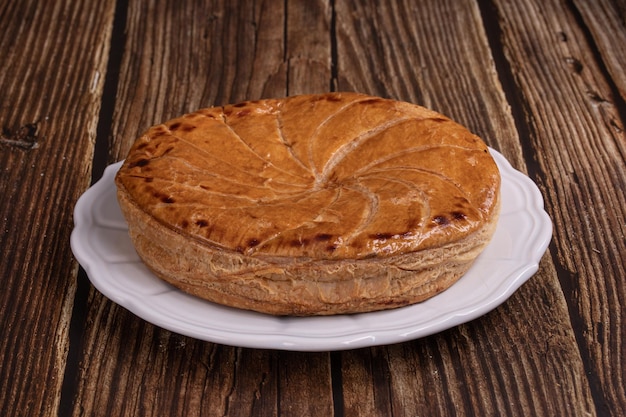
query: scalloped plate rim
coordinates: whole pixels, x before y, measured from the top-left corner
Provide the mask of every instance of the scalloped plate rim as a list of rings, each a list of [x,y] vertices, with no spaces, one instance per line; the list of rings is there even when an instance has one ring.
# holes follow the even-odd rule
[[[515,182],[525,194],[526,206],[507,215],[524,211],[533,221],[524,228],[530,235],[524,244],[527,251],[508,261],[513,268],[477,302],[458,306],[430,307],[440,300],[444,300],[462,280],[475,280],[476,271],[492,260],[484,260],[483,252],[465,276],[449,289],[425,302],[393,310],[342,316],[304,317],[278,317],[220,306],[183,293],[173,287],[161,294],[148,296],[121,290],[117,287],[127,278],[109,272],[109,264],[89,243],[90,232],[97,228],[108,228],[97,224],[92,208],[94,202],[115,187],[113,178],[123,161],[109,165],[101,178],[80,197],[74,209],[74,228],[70,240],[72,251],[96,289],[112,301],[151,323],[173,332],[206,341],[242,347],[302,351],[333,351],[396,343],[428,336],[475,319],[494,309],[506,300],[538,270],[539,261],[548,247],[552,233],[552,224],[544,208],[542,195],[533,181],[521,172],[514,169],[502,154],[490,148],[491,153],[499,166],[504,184],[508,181]],[[189,302],[209,315],[206,321],[191,322],[166,303],[173,301],[164,301],[172,294],[178,301],[177,307],[183,313]],[[307,334],[311,324],[333,330],[333,323],[345,325],[349,321],[351,329],[346,331]],[[243,321],[252,319],[267,326],[255,331],[245,328]],[[416,312],[426,316],[422,321],[399,320],[407,315],[414,316]],[[224,315],[232,319],[231,323],[239,326],[227,327],[219,317]],[[147,278],[161,284],[161,280],[146,270],[141,274],[150,274]],[[389,318],[397,317],[396,322],[380,324]],[[507,227],[501,217],[497,229]],[[213,323],[210,313],[219,313]],[[503,213],[507,202],[503,201]],[[429,309],[435,312],[428,316]],[[496,261],[507,263],[506,259]]]

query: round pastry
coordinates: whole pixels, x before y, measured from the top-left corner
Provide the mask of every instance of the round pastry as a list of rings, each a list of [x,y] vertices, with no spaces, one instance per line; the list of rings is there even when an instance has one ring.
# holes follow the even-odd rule
[[[277,315],[324,315],[363,312],[399,307],[426,300],[451,286],[465,273],[490,240],[498,218],[500,198],[500,174],[484,142],[448,117],[413,104],[354,93],[330,93],[255,101],[203,109],[153,127],[136,140],[116,177],[120,205],[129,226],[129,233],[140,258],[157,276],[184,291],[215,303]]]

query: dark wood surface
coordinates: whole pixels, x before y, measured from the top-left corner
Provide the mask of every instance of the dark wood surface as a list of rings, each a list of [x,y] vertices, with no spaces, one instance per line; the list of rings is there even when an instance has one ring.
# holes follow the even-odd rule
[[[626,416],[626,83],[626,3],[622,0],[499,0],[351,1],[333,0],[271,1],[3,0],[0,9],[0,253],[0,416],[433,416],[437,415],[518,416]],[[477,133],[538,184],[554,226],[553,239],[537,273],[504,304],[479,319],[432,336],[393,345],[336,352],[308,353],[241,348],[199,341],[155,327],[107,299],[93,288],[71,253],[69,242],[76,200],[101,174],[106,165],[123,158],[137,135],[151,125],[198,108],[243,100],[328,91],[356,91],[419,103],[450,116]]]

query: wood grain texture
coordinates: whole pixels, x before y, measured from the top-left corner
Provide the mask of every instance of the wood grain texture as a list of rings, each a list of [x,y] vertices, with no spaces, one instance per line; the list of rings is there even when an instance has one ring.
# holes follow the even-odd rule
[[[478,415],[587,415],[595,410],[574,336],[567,318],[567,308],[550,257],[545,257],[542,270],[504,305],[481,319],[436,336],[407,344],[367,351],[347,352],[342,354],[345,415],[422,415],[437,410],[440,415]],[[449,1],[420,2],[419,7],[395,4],[387,8],[375,8],[366,2],[344,9],[337,5],[338,71],[339,88],[373,89],[378,95],[386,92],[426,101],[438,110],[464,121],[493,145],[503,150],[513,162],[522,160],[522,142],[529,139],[519,137],[490,54],[486,34],[478,30],[467,33],[466,26],[483,27],[483,22],[477,5]],[[375,50],[398,54],[392,56],[368,54],[372,42],[382,42]],[[535,351],[510,349],[521,344],[538,347]],[[379,84],[361,84],[372,81],[365,73],[379,75]],[[482,388],[491,394],[487,397],[476,395]],[[403,48],[410,52],[399,54]],[[413,396],[398,393],[412,392]],[[420,72],[409,72],[418,67]]]
[[[626,66],[626,48],[622,47],[626,44],[626,3],[618,0],[603,0],[590,3],[583,0],[575,0],[574,5],[574,14],[581,16],[583,27],[592,35],[592,41],[597,49],[602,61],[599,65],[604,65],[610,76],[610,82],[614,83],[618,89],[617,94],[621,96],[621,100],[626,100],[626,78],[623,73]],[[563,32],[564,37],[568,34]]]
[[[626,416],[624,319],[626,311],[626,152],[625,123],[626,7],[622,0],[493,0],[355,1],[323,0],[255,1],[101,0],[97,2],[58,0],[44,2],[9,0],[0,2],[0,242],[0,380],[0,416],[66,415],[269,416],[564,415]],[[239,348],[193,340],[155,327],[106,299],[80,276],[69,246],[74,202],[89,184],[93,166],[122,159],[137,135],[152,125],[197,108],[245,100],[330,90],[357,91],[424,104],[466,125],[538,183],[554,225],[554,238],[537,274],[500,307],[481,318],[433,336],[394,345],[340,352],[302,353]]]
[[[88,185],[95,131],[102,89],[113,10],[111,2],[61,1],[42,3],[34,1],[0,3],[0,49],[3,55],[0,70],[0,196],[0,249],[2,253],[0,264],[0,379],[4,382],[0,394],[0,415],[43,416],[53,415],[59,403],[69,342],[68,330],[74,296],[77,267],[70,250],[71,214],[75,201]],[[87,26],[93,29],[88,32],[82,29]]]
[[[609,83],[601,70],[582,27],[577,26],[576,13],[565,4],[555,1],[529,2],[522,4],[505,3],[498,7],[506,53],[528,112],[527,119],[531,136],[529,146],[537,159],[538,171],[535,176],[546,196],[546,204],[555,225],[554,253],[561,285],[569,305],[569,309],[598,413],[604,415],[626,415],[625,370],[626,345],[624,339],[626,304],[626,289],[623,278],[626,274],[626,224],[626,196],[623,192],[626,185],[626,144],[623,121],[613,100]],[[562,28],[569,28],[565,37]]]
[[[328,406],[315,400],[329,397],[329,386],[320,382],[327,378],[327,354],[304,355],[300,354],[281,354],[272,351],[237,348],[198,341],[156,328],[110,302],[102,301],[99,294],[93,292],[90,304],[98,307],[97,311],[91,310],[89,331],[86,338],[82,375],[77,400],[82,405],[75,410],[76,415],[126,415],[154,415],[183,416],[225,415],[234,416],[313,415],[329,414]],[[292,412],[285,411],[288,406]]]
[[[331,83],[331,15],[332,11],[328,0],[323,1],[297,2],[287,2],[286,49],[285,61],[288,66],[288,82],[287,95],[324,93],[329,91]]]

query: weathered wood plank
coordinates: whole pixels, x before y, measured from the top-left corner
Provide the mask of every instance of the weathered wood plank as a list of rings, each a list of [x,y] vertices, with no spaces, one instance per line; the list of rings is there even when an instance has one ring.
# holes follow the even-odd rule
[[[0,394],[0,415],[41,416],[54,415],[58,407],[68,347],[68,331],[75,289],[77,266],[70,251],[69,238],[72,227],[71,215],[75,201],[89,183],[94,139],[107,57],[114,2],[64,1],[47,2],[27,1],[5,1],[0,4],[0,50],[3,54],[0,69],[0,165],[2,172],[0,176],[0,250],[3,255],[0,264],[0,335],[0,379],[4,382]]]
[[[573,2],[576,6],[575,12],[580,14],[586,27],[592,36],[604,65],[611,76],[611,80],[617,87],[622,100],[626,100],[626,78],[623,73],[626,66],[626,21],[626,3],[615,0],[600,0],[593,2],[577,0]],[[567,33],[563,32],[562,36],[567,37]]]
[[[331,15],[332,11],[328,0],[316,1],[287,2],[288,17],[286,29],[286,62],[288,66],[288,95],[323,93],[328,91],[331,87],[331,67],[332,63],[331,48]]]
[[[329,27],[330,16],[327,2],[289,3],[287,11],[282,2],[245,2],[183,3],[174,0],[167,2],[129,2],[124,47],[110,137],[111,145],[110,162],[123,158],[135,138],[149,126],[197,108],[271,96],[284,96],[289,91],[323,91],[330,81],[330,52],[329,32],[318,32],[318,28]],[[95,290],[90,293],[88,317],[74,415],[140,415],[161,414],[171,416],[227,415],[232,416],[315,416],[332,414],[333,401],[328,353],[306,354],[237,348],[208,343],[177,335],[150,325],[107,300]],[[310,42],[315,42],[318,47],[309,49]],[[310,62],[319,63],[311,68]]]
[[[585,415],[595,411],[568,315],[567,307],[551,259],[546,256],[540,271],[505,304],[483,318],[435,336],[414,342],[372,350],[362,350],[342,353],[345,415],[431,415],[436,409],[440,415]],[[364,1],[350,6],[338,1],[336,15],[339,89],[354,89],[380,95],[387,95],[424,104],[453,117],[484,138],[491,145],[499,149],[521,170],[526,170],[522,145],[528,138],[520,138],[493,61],[480,10],[476,4],[448,1],[419,2],[419,6],[396,1],[383,9]],[[515,349],[522,344],[537,349]]]
[[[626,308],[626,289],[623,278],[626,274],[626,226],[623,221],[626,216],[626,140],[623,120],[611,89],[611,80],[606,78],[577,16],[578,12],[567,2],[551,1],[525,1],[498,5],[505,51],[527,112],[527,120],[530,134],[529,145],[538,166],[537,179],[541,184],[555,227],[553,247],[557,268],[585,365],[596,409],[602,415],[626,415],[625,367],[626,347],[624,340]],[[590,2],[585,7],[599,6],[603,3]],[[613,80],[614,85],[621,85],[621,81]],[[603,16],[599,7],[597,17]],[[612,27],[608,19],[604,22]]]
[[[98,310],[91,309],[89,332],[87,336],[77,399],[81,403],[74,412],[78,415],[172,415],[198,416],[207,415],[277,415],[278,361],[274,352],[240,349],[203,342],[174,334],[152,326],[112,303],[102,300],[102,296],[94,292],[91,297],[90,305],[97,306]]]
[[[335,408],[345,415],[626,415],[624,320],[626,262],[626,201],[625,80],[624,5],[617,1],[477,1],[443,1],[343,2],[328,0],[293,2],[133,2],[56,0],[52,2],[10,1],[0,2],[0,48],[4,65],[0,65],[0,250],[4,254],[0,266],[0,378],[8,383],[0,392],[0,415],[54,415],[59,409],[63,379],[67,376],[65,403],[75,396],[73,415],[332,415]],[[123,158],[135,137],[148,126],[199,107],[256,98],[330,90],[353,90],[412,101],[441,111],[468,126],[539,183],[555,225],[555,240],[537,275],[502,306],[479,320],[422,340],[349,352],[305,354],[236,348],[189,339],[152,326],[90,290],[87,317],[73,317],[73,323],[85,322],[81,342],[73,346],[81,363],[65,371],[77,266],[70,252],[71,212],[77,197],[88,185],[101,104],[113,123],[100,123],[109,163]],[[103,92],[116,2],[124,11],[126,27],[116,33],[121,62],[110,91]]]

